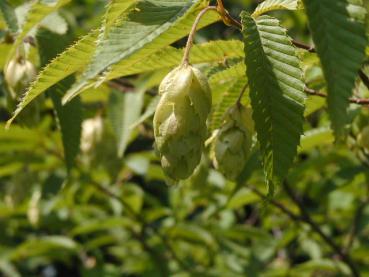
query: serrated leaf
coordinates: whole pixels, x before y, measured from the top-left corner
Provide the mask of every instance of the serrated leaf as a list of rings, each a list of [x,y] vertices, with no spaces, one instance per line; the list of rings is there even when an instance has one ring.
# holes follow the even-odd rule
[[[58,0],[56,1],[47,1],[49,2],[41,1],[37,1],[33,2],[27,14],[25,21],[21,27],[11,50],[8,57],[8,60],[11,60],[15,54],[17,50],[30,30],[38,24],[46,17],[59,9],[70,2],[72,0]]]
[[[73,167],[75,159],[79,151],[80,147],[82,116],[82,105],[79,97],[75,99],[75,100],[64,106],[61,105],[61,101],[62,97],[67,90],[74,82],[74,78],[70,76],[47,90],[52,100],[61,132],[65,159],[68,170],[69,170]],[[43,65],[45,65],[62,51],[68,43],[68,42],[65,36],[61,36],[45,30],[42,30],[38,33],[37,38],[39,49],[40,60]]]
[[[300,0],[265,0],[265,1],[259,4],[252,15],[255,18],[261,15],[270,11],[279,10],[296,10],[300,8],[301,6]]]
[[[10,31],[14,33],[17,32],[18,28],[18,24],[16,15],[13,8],[10,5],[8,1],[9,0],[3,0],[1,1],[0,2],[0,10]]]
[[[358,73],[365,56],[365,50],[367,43],[365,24],[366,11],[361,0],[304,0],[311,30],[318,54],[320,58],[327,83],[328,91],[328,109],[336,137],[341,137],[344,133],[343,129],[348,120],[347,109],[349,105],[349,99],[353,91]]]
[[[250,95],[255,125],[263,159],[264,170],[269,187],[269,192],[273,193],[273,184],[282,182],[297,153],[297,149],[303,129],[304,99],[305,101],[303,75],[298,57],[290,39],[286,34],[286,30],[281,27],[278,20],[269,16],[260,16],[256,20],[244,12],[242,16],[243,32],[245,42],[246,70],[250,88]]]
[[[39,73],[37,78],[33,84],[32,84],[19,104],[12,117],[7,121],[7,129],[12,122],[27,105],[35,99],[35,98],[60,81],[79,70],[88,64],[92,57],[95,46],[95,41],[98,35],[98,31],[95,30],[79,40],[72,46],[66,50],[60,55],[55,58]]]
[[[74,73],[77,71],[81,71],[92,59],[96,46],[96,41],[98,38],[99,30],[93,30],[87,35],[83,37],[73,45],[67,49],[59,56],[53,60],[41,71],[36,80],[29,89],[18,106],[12,118],[8,122],[8,126],[21,111],[36,97],[61,80]],[[135,0],[114,0],[109,3],[105,17],[104,26],[101,32],[105,31],[113,24],[117,17],[126,11]]]
[[[108,32],[109,32],[109,28],[115,23],[120,16],[136,2],[139,0],[111,0],[108,4],[106,8],[106,12],[104,16],[104,22],[102,27],[101,32],[103,36]]]
[[[132,131],[131,127],[134,122],[139,118],[143,103],[144,89],[136,92],[127,92],[125,93],[113,90],[111,93],[109,101],[109,117],[115,134],[117,139],[117,153],[118,157],[122,157],[125,151],[129,141]]]
[[[64,52],[43,69],[18,106],[11,119],[8,120],[7,127],[9,127],[12,122],[25,107],[39,95],[43,93],[48,88],[71,74],[81,70],[90,62],[92,57],[93,57],[96,45],[95,43],[99,35],[99,30],[94,30],[80,40]],[[197,12],[203,5],[196,5],[188,14],[188,15],[181,19],[175,24],[164,34],[161,35],[160,40],[149,49],[143,49],[134,54],[124,61],[124,64],[120,63],[120,66],[126,68],[130,68],[131,65],[139,62],[157,50],[172,43],[186,35],[190,29]],[[219,19],[218,15],[214,12],[203,18],[200,28],[214,22]]]
[[[240,62],[230,67],[216,73],[210,76],[209,81],[210,86],[212,89],[219,85],[219,84],[224,83],[231,81],[234,81],[237,77],[237,79],[245,76],[245,72],[246,68],[244,62]]]
[[[203,0],[174,0],[170,1],[160,0],[143,0],[138,2],[136,6],[128,14],[126,19],[111,27],[109,32],[99,43],[92,62],[82,76],[79,82],[77,82],[64,98],[62,102],[66,103],[79,93],[92,80],[115,64],[129,57],[128,66],[141,60],[157,51],[157,50],[169,45],[186,35],[189,31],[195,17],[199,11],[206,6],[207,1]],[[204,17],[200,27],[212,23],[220,18],[215,12],[209,12],[210,16]]]

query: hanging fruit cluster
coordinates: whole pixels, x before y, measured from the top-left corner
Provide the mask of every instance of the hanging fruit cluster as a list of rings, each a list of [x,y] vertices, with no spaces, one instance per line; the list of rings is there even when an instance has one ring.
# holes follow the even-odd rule
[[[199,164],[205,148],[204,144],[208,136],[207,121],[212,105],[212,96],[206,76],[198,69],[190,65],[189,58],[195,32],[200,18],[208,9],[204,9],[199,15],[189,36],[182,64],[170,72],[163,80],[159,87],[159,94],[161,98],[156,110],[153,123],[154,125],[155,147],[159,155],[162,167],[167,176],[174,180],[186,179],[191,176]],[[242,106],[240,100],[226,113],[224,122],[214,142],[214,165],[228,178],[234,180],[241,172],[249,156],[254,129],[250,111]]]

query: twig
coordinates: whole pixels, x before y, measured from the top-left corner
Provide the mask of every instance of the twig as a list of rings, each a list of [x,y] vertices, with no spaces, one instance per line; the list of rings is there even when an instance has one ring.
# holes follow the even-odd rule
[[[367,98],[350,98],[349,101],[350,102],[354,104],[361,105],[369,105],[369,99]],[[310,95],[326,98],[327,96],[327,95],[318,91],[305,87],[304,92]]]
[[[299,42],[295,40],[292,41],[295,46],[299,48],[304,49],[312,53],[315,53],[316,51],[315,47],[307,45],[303,43]],[[360,78],[365,86],[369,89],[369,78],[364,72],[361,68],[358,72]]]
[[[307,45],[302,43],[295,40],[292,41],[292,42],[295,46],[299,48],[304,49],[311,53],[315,53],[316,51],[314,47],[312,46]]]
[[[324,233],[316,222],[312,220],[312,219],[299,198],[295,194],[287,182],[283,182],[283,186],[287,194],[290,198],[298,207],[300,211],[303,221],[307,223],[312,229],[314,231],[321,237],[347,265],[351,271],[353,276],[357,277],[361,276],[350,256],[342,250],[340,246],[334,242],[331,238]]]

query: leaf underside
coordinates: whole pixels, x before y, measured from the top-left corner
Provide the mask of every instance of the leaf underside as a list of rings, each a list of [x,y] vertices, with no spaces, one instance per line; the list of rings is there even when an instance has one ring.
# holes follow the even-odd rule
[[[104,38],[98,41],[98,45],[93,59],[86,70],[82,75],[82,77],[67,94],[63,100],[67,102],[75,96],[79,94],[84,87],[88,86],[90,81],[98,77],[110,67],[127,58],[130,64],[134,63],[154,53],[161,48],[171,44],[187,34],[191,27],[193,21],[199,11],[207,5],[206,1],[200,0],[190,0],[186,1],[178,0],[169,1],[159,0],[145,0],[137,2],[136,6],[127,14],[127,18],[112,26]],[[211,23],[215,21],[219,18],[212,13]]]

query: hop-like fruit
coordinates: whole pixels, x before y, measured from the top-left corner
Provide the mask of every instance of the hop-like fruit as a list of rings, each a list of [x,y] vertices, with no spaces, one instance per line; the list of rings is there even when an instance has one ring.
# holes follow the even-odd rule
[[[207,134],[207,128],[206,121],[211,109],[211,92],[206,77],[197,69],[189,65],[183,65],[176,68],[167,75],[162,82],[159,88],[159,93],[161,97],[154,116],[154,125],[155,145],[161,160],[161,164],[165,173],[174,180],[185,179],[191,175],[200,161],[204,144]]]
[[[365,149],[365,150],[369,152],[369,125],[365,127],[364,127],[359,134],[357,138],[358,145],[359,145]]]
[[[17,58],[10,61],[5,70],[4,75],[7,84],[11,93],[12,99],[18,99],[22,95],[24,91],[35,78],[37,73],[35,68],[33,64],[29,61],[22,58]]]
[[[252,143],[252,138],[254,131],[254,124],[251,115],[251,110],[240,104],[236,104],[227,111],[225,115],[224,121],[214,141],[214,164],[216,168],[226,176],[229,180],[235,180],[239,175],[243,169],[250,155]]]

